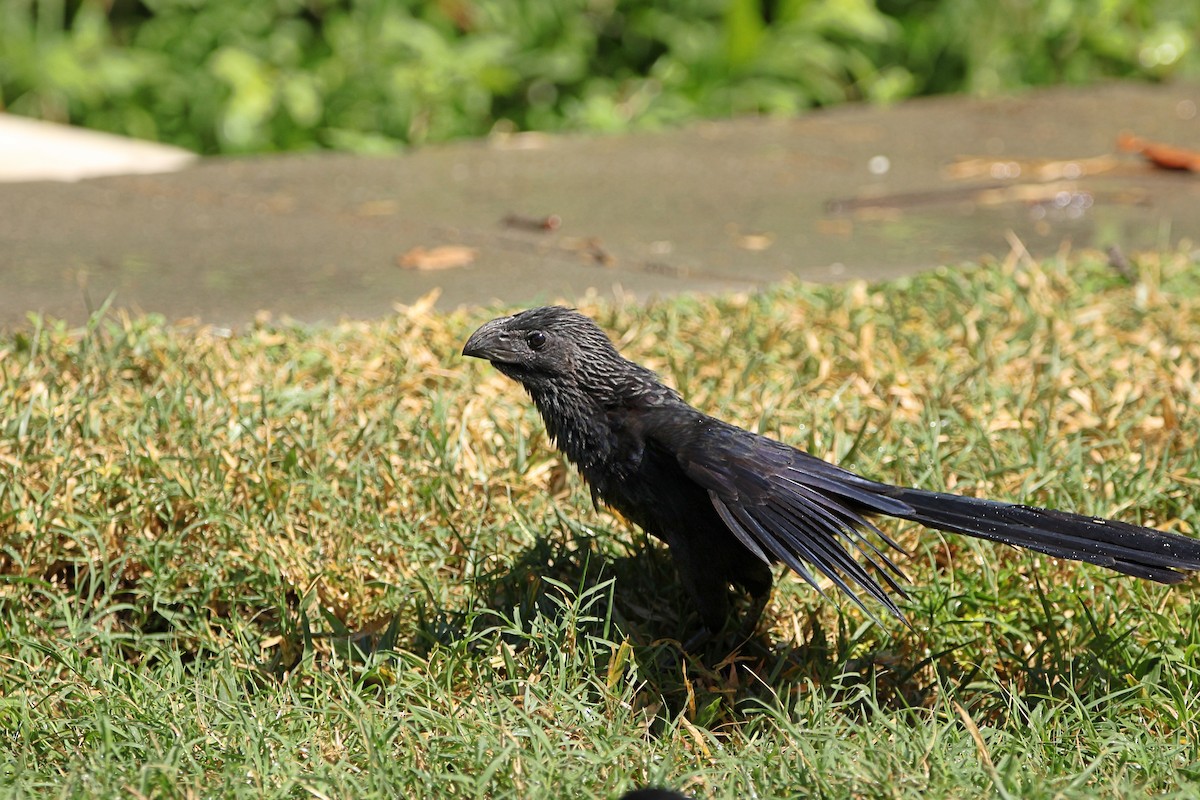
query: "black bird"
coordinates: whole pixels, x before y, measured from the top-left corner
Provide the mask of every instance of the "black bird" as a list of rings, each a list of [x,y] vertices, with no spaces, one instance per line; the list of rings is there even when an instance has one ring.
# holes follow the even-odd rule
[[[906,620],[888,590],[904,598],[903,575],[885,550],[905,551],[870,521],[880,515],[914,521],[935,529],[1004,543],[1166,584],[1179,583],[1200,566],[1200,540],[1120,522],[1052,510],[890,485],[870,480],[784,444],[698,412],[647,369],[623,358],[603,331],[588,317],[564,307],[544,307],[493,320],[480,327],[468,340],[462,354],[483,359],[523,385],[535,403],[553,440],[589,483],[593,501],[607,504],[669,545],[681,579],[706,628],[700,638],[720,631],[729,618],[729,585],[746,590],[753,601],[742,631],[751,634],[770,594],[773,562],[782,562],[823,593],[814,572],[822,574],[872,616],[863,595],[873,598],[902,621]]]

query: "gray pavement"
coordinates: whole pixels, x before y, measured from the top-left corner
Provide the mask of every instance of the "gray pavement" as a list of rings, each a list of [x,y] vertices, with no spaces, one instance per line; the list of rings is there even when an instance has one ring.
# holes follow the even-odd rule
[[[443,145],[384,159],[334,154],[204,159],[173,173],[99,178],[69,184],[45,181],[0,184],[0,325],[19,324],[30,309],[78,320],[112,293],[118,306],[223,324],[243,323],[261,309],[306,320],[380,316],[437,288],[443,305],[493,302],[528,303],[590,291],[653,293],[752,289],[790,274],[812,281],[892,277],[941,264],[1007,254],[1015,237],[1036,256],[1072,246],[1117,244],[1129,251],[1200,239],[1200,176],[1155,170],[1133,155],[1115,153],[1120,132],[1200,148],[1200,87],[1116,84],[1092,89],[1053,89],[1005,99],[936,98],[886,108],[846,107],[785,121],[748,119],[694,124],[684,129],[617,136],[525,136]],[[552,231],[530,224],[551,215],[559,221]]]

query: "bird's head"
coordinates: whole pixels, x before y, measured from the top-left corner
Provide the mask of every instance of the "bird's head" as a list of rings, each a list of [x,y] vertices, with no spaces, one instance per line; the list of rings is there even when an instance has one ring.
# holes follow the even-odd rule
[[[677,393],[658,382],[653,372],[623,358],[600,327],[589,318],[572,309],[556,306],[536,308],[490,321],[474,332],[464,346],[463,355],[487,360],[503,374],[521,383],[534,400],[551,436],[571,461],[586,471],[591,466],[605,461],[616,439],[604,410],[681,401]]]
[[[481,326],[468,340],[463,350],[463,355],[486,360],[507,376],[519,381],[532,391],[542,384],[573,382],[589,371],[602,370],[623,361],[606,335],[591,319],[572,309],[556,306],[532,309],[510,316],[495,319]]]

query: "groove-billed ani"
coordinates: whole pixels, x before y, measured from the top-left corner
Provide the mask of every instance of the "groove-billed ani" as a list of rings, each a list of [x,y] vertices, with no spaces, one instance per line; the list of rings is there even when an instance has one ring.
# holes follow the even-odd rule
[[[915,521],[929,527],[1019,546],[1057,557],[1100,565],[1129,575],[1169,584],[1184,580],[1188,571],[1200,569],[1200,540],[1120,522],[1025,506],[895,486],[869,480],[786,445],[699,413],[646,369],[623,358],[600,328],[588,317],[563,307],[544,307],[489,321],[471,336],[462,353],[484,359],[525,387],[539,410],[552,439],[588,482],[594,500],[604,502],[668,544],[682,581],[710,634],[727,622],[729,584],[747,590],[754,602],[743,629],[751,633],[768,597],[772,581],[771,562],[781,561],[819,590],[815,569],[871,614],[861,595],[871,596],[903,621],[904,617],[883,584],[903,598],[902,574],[884,550],[904,551],[869,520],[878,514]]]

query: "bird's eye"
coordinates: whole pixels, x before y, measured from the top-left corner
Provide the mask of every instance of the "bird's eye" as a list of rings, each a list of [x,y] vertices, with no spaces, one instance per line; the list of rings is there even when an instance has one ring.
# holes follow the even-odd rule
[[[541,331],[536,330],[528,333],[526,337],[526,341],[530,348],[536,351],[541,350],[545,345],[547,341],[547,337],[545,333]]]

